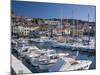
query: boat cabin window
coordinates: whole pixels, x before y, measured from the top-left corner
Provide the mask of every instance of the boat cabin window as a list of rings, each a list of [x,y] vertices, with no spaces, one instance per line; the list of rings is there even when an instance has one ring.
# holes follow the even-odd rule
[[[50,59],[57,59],[59,57],[55,56],[50,56]]]
[[[41,53],[42,56],[46,54],[45,53]]]
[[[28,50],[29,49],[25,49],[24,51],[23,49],[23,52],[27,52]]]
[[[78,62],[75,62],[71,63],[71,65],[75,65],[79,63]]]

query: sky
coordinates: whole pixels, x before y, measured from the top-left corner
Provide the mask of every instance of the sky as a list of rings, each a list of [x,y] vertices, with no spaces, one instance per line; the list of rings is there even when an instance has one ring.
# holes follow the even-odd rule
[[[95,6],[85,5],[80,5],[70,4],[66,4],[50,3],[36,2],[32,2],[18,1],[12,1],[11,6],[11,11],[13,11],[15,15],[20,16],[29,16],[35,18],[43,18],[48,19],[57,18],[61,18],[61,17],[65,19],[72,19],[70,18],[74,19],[78,19],[81,20],[88,21],[88,15],[89,17],[89,21],[95,21],[95,12],[96,8]]]

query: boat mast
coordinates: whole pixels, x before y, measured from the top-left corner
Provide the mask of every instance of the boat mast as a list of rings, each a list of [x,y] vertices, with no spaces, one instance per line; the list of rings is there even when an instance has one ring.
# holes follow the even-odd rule
[[[88,40],[88,44],[89,46],[90,38],[90,28],[89,26],[88,37],[89,37]],[[88,14],[88,26],[89,24],[89,18],[90,16],[88,12]]]
[[[68,32],[67,37],[65,41],[66,42],[68,43],[69,41],[69,29],[68,27]],[[67,19],[67,26],[69,24],[68,21],[68,16]]]
[[[95,27],[96,27],[96,11],[94,13],[93,21],[94,21]],[[94,35],[95,36],[95,34]],[[96,29],[96,28],[95,28]]]
[[[73,32],[74,21],[73,16],[73,9],[72,12],[72,39],[74,35]]]
[[[77,37],[76,35],[77,42],[79,37],[78,28],[78,20],[76,20],[76,33]]]
[[[62,37],[63,35],[62,29],[63,31],[62,27],[63,28],[62,24],[63,14],[63,9],[61,7],[61,33]]]

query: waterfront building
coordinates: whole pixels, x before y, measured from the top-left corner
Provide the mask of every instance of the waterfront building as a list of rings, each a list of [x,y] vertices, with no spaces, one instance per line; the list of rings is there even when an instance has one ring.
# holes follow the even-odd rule
[[[12,37],[29,37],[30,32],[31,32],[39,28],[40,27],[36,24],[31,22],[31,18],[23,17],[17,16],[13,16],[12,18],[11,27]]]
[[[60,21],[56,21],[50,20],[45,20],[44,23],[50,25],[60,25]]]

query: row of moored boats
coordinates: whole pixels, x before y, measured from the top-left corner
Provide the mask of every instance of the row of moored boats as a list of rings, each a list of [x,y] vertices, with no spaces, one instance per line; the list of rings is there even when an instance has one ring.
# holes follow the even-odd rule
[[[85,69],[89,69],[89,68],[92,63],[92,61],[90,60],[76,60],[76,59],[71,57],[69,53],[57,53],[55,50],[51,49],[39,49],[38,47],[34,46],[30,46],[25,43],[21,41],[17,41],[17,42],[13,40],[12,43],[13,44],[17,45],[13,47],[12,48],[12,52],[16,52],[18,55],[19,56],[23,58],[25,59],[23,60],[25,60],[32,64],[32,66],[34,66],[41,70],[48,70],[49,72],[64,71],[78,70]]]

